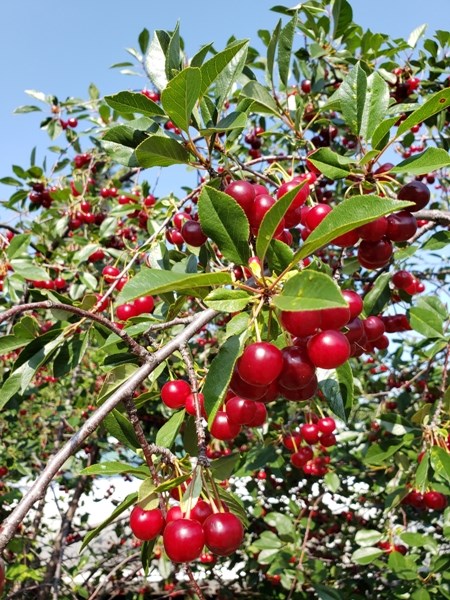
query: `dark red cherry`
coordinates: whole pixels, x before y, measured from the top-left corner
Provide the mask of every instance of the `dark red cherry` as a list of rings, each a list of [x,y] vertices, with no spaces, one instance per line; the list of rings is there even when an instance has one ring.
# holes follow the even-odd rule
[[[193,416],[196,416],[195,398],[193,393],[189,393],[186,398],[185,403],[185,408],[187,413]],[[200,412],[203,418],[207,419],[207,416],[204,404],[204,395],[201,393],[197,393],[197,396],[200,408]]]
[[[408,207],[406,210],[410,212],[415,212],[423,209],[428,203],[430,199],[430,192],[428,187],[422,182],[417,180],[413,180],[402,187],[398,193],[398,199],[414,202],[414,206]]]
[[[392,241],[401,242],[406,241],[412,237],[417,230],[417,221],[413,214],[406,210],[392,214],[387,217],[388,225],[386,236]]]
[[[311,231],[315,229],[325,218],[332,210],[332,207],[326,204],[317,204],[310,209],[306,215],[305,220],[305,224]]]
[[[235,367],[229,386],[233,393],[237,396],[250,400],[258,400],[262,399],[265,395],[267,391],[267,386],[255,386],[248,383],[241,378],[236,368]]]
[[[278,379],[278,384],[289,389],[295,389],[304,387],[310,383],[315,374],[315,369],[310,361],[306,350],[297,346],[289,346],[282,349],[283,365],[281,373]]]
[[[354,318],[359,316],[363,309],[363,301],[360,295],[355,292],[351,290],[343,290],[342,293],[343,296],[349,306],[350,312],[350,320],[354,319]]]
[[[383,216],[375,220],[360,227],[358,231],[360,236],[363,240],[375,242],[380,240],[386,235],[388,223],[387,222],[387,217]]]
[[[151,313],[153,310],[155,305],[154,300],[152,296],[143,296],[134,300],[133,304],[137,315],[145,313]]]
[[[262,402],[257,401],[254,402],[255,406],[255,413],[253,418],[248,424],[248,426],[253,428],[260,427],[266,422],[267,418],[267,410],[265,404]]]
[[[235,396],[228,400],[225,406],[229,421],[234,424],[241,425],[247,425],[251,422],[255,415],[256,409],[255,403],[256,402]]]
[[[369,342],[374,341],[381,337],[385,332],[385,326],[383,320],[376,316],[370,316],[363,320],[363,324],[366,336]]]
[[[194,247],[199,247],[203,245],[206,241],[207,237],[202,230],[199,222],[192,220],[190,220],[185,222],[181,230],[181,234],[186,244],[190,245]]]
[[[280,320],[283,328],[293,335],[300,337],[305,337],[314,333],[321,326],[321,311],[282,311],[280,315]]]
[[[386,239],[382,239],[376,242],[367,241],[363,240],[358,247],[358,260],[362,266],[368,269],[376,269],[387,265],[392,257],[393,249],[391,242]]]
[[[330,434],[334,432],[336,428],[336,423],[334,419],[330,417],[323,417],[318,420],[317,425],[319,429],[322,434]]]
[[[313,450],[308,446],[303,446],[305,447],[300,447],[297,451],[292,454],[290,458],[291,463],[297,468],[301,468],[309,461],[313,459],[314,455]]]
[[[401,270],[393,274],[392,279],[392,283],[399,289],[406,290],[409,286],[413,284],[415,280],[413,275],[409,272],[405,270]]]
[[[445,509],[447,505],[447,501],[445,496],[441,493],[436,491],[430,491],[425,493],[423,497],[425,506],[430,509],[435,510],[441,511]]]
[[[320,431],[318,425],[311,423],[304,423],[300,428],[300,432],[304,440],[309,444],[314,444],[318,443]]]
[[[280,395],[287,399],[291,401],[304,401],[308,400],[313,397],[316,393],[318,388],[318,381],[315,375],[310,382],[305,386],[301,388],[295,389],[284,388],[283,386],[279,385]]]
[[[255,197],[255,191],[254,187],[250,182],[243,180],[232,181],[224,190],[224,192],[233,197],[238,204],[239,204],[249,218],[252,211],[254,201]]]
[[[198,521],[202,524],[213,512],[211,505],[207,502],[201,499],[200,498],[192,509],[190,514],[190,518]]]

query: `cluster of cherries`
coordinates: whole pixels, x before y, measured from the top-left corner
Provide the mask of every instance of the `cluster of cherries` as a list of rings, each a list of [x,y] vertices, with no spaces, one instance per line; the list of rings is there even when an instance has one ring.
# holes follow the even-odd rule
[[[422,493],[418,490],[412,489],[402,500],[402,504],[407,505],[419,510],[427,509],[439,511],[443,511],[447,505],[447,499],[445,495],[437,491],[429,491]]]
[[[165,516],[160,508],[145,510],[138,505],[133,508],[130,517],[130,526],[132,531],[137,538],[144,541],[154,540],[162,533],[165,552],[170,560],[177,563],[187,563],[204,556],[204,546],[215,555],[222,556],[229,556],[237,550],[243,541],[244,533],[244,528],[239,518],[228,510],[226,506],[222,504],[220,512],[208,502],[199,499],[193,507],[184,514],[179,505],[173,506],[168,510]]]
[[[259,158],[261,155],[260,149],[263,143],[263,138],[261,137],[265,130],[259,126],[255,126],[251,131],[245,134],[244,138],[244,142],[250,145],[249,154],[253,159]]]
[[[202,230],[200,223],[198,221],[198,215],[190,215],[186,209],[182,212],[176,213],[172,219],[173,227],[167,229],[165,234],[168,242],[177,246],[181,246],[185,243],[194,247],[200,247],[206,242],[207,237]]]
[[[78,125],[78,121],[75,117],[71,117],[67,120],[59,119],[59,122],[63,130],[65,130],[69,127],[70,128],[76,128]]]
[[[328,465],[330,461],[330,457],[326,454],[326,449],[336,444],[336,439],[334,432],[336,429],[336,424],[333,418],[329,417],[324,417],[320,418],[312,412],[309,416],[309,422],[303,423],[298,430],[290,432],[284,435],[282,439],[283,444],[291,453],[290,461],[295,468],[303,470],[306,475],[324,476],[328,471]],[[323,455],[315,455],[311,446],[316,446]],[[301,442],[305,442],[304,446]]]
[[[411,273],[405,270],[401,270],[395,273],[394,273],[391,280],[397,289],[401,290],[412,296],[416,294],[421,293],[425,290],[425,285]]]
[[[135,299],[134,301],[117,306],[115,313],[118,319],[122,321],[126,321],[132,317],[138,316],[142,314],[147,314],[152,312],[155,305],[154,300],[152,296],[143,296]]]
[[[52,205],[53,200],[50,193],[58,191],[56,187],[47,187],[41,182],[36,182],[32,184],[32,190],[28,196],[30,201],[34,206],[48,208]]]
[[[218,440],[225,441],[233,440],[240,432],[243,425],[250,427],[261,427],[267,419],[267,411],[264,403],[253,401],[236,396],[233,392],[228,392],[225,401],[224,407],[217,412],[210,428],[211,435]],[[164,383],[161,389],[161,401],[171,409],[179,409],[184,408],[189,415],[196,416],[196,400],[189,384],[184,380],[178,379]],[[201,416],[206,419],[207,417],[204,404],[204,397],[203,393],[196,393],[197,401],[199,405]]]

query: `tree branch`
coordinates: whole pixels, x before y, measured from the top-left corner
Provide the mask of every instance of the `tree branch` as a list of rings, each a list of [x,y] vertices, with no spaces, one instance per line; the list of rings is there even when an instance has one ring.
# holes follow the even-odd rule
[[[185,329],[162,348],[149,357],[147,361],[141,366],[89,417],[77,433],[73,435],[65,445],[52,457],[43,471],[9,516],[3,523],[0,530],[0,552],[4,550],[18,526],[23,520],[36,501],[42,498],[52,480],[67,460],[79,449],[90,434],[94,432],[108,414],[121,402],[131,395],[134,391],[150,374],[157,366],[182,346],[205,325],[219,313],[212,309],[206,309],[197,316]]]

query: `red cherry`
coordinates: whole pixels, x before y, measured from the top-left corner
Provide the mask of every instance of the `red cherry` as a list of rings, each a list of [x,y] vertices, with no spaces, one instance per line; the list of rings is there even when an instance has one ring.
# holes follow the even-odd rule
[[[159,536],[163,529],[165,524],[164,518],[160,509],[158,508],[147,510],[142,509],[140,506],[136,505],[133,509],[130,516],[130,526],[135,536],[139,539],[146,541],[152,540]]]
[[[386,239],[382,239],[376,242],[372,242],[363,240],[358,247],[358,260],[362,266],[368,269],[376,269],[387,265],[392,257],[393,249],[391,242]]]
[[[318,442],[319,438],[320,431],[318,425],[311,423],[304,423],[300,428],[300,432],[304,440],[309,444],[314,444]]]
[[[293,453],[290,458],[291,463],[297,468],[302,468],[308,461],[312,460],[314,454],[312,449],[309,446],[298,448],[298,451]]]
[[[409,211],[405,210],[400,212],[392,214],[387,217],[388,225],[386,236],[392,241],[401,242],[406,241],[412,237],[417,231],[417,219]]]
[[[292,452],[296,451],[299,447],[301,443],[302,439],[300,432],[291,432],[283,435],[282,442],[287,449]]]
[[[305,220],[305,224],[311,231],[315,229],[325,218],[332,210],[331,206],[324,204],[318,204],[310,209],[306,215]]]
[[[232,378],[229,385],[230,389],[236,395],[242,398],[250,400],[258,400],[262,399],[265,395],[267,391],[267,386],[255,386],[248,383],[241,378],[236,368],[233,373]]]
[[[230,398],[226,404],[226,412],[231,423],[239,425],[247,425],[251,422],[255,415],[256,410],[256,406],[254,401],[244,399],[237,396]]]
[[[134,307],[137,315],[145,313],[151,313],[154,308],[154,300],[152,296],[143,296],[134,300]]]
[[[300,207],[304,204],[310,193],[310,189],[308,183],[305,183],[296,195],[289,208],[287,212],[292,212]],[[302,183],[305,178],[295,177],[291,180],[281,184],[277,191],[277,198],[279,199],[287,193]]]
[[[117,306],[116,310],[115,312],[118,319],[122,321],[125,321],[132,317],[137,315],[138,314],[135,309],[134,303],[128,303],[121,305]]]
[[[237,367],[240,377],[245,381],[251,385],[260,386],[268,385],[274,381],[280,374],[283,367],[283,357],[281,352],[275,345],[265,342],[257,342],[247,346],[238,361]]]
[[[248,426],[253,428],[262,426],[266,422],[267,418],[267,410],[265,404],[262,402],[254,401],[255,407],[255,414],[252,420],[248,424]]]
[[[326,330],[311,337],[307,344],[307,350],[311,361],[316,367],[324,369],[331,369],[336,368],[346,362],[350,356],[350,345],[345,335],[340,332],[332,330]]]
[[[181,231],[181,235],[186,243],[194,247],[199,247],[203,245],[207,240],[207,236],[203,232],[199,223],[193,220],[185,221]]]
[[[185,403],[186,412],[192,416],[196,416],[195,401],[194,393],[189,393],[186,398]],[[204,405],[204,396],[202,393],[198,393],[197,396],[200,407],[200,411],[203,418],[207,419],[207,416]]]
[[[244,180],[239,180],[231,182],[224,191],[234,199],[239,204],[248,217],[251,214],[255,197],[255,186],[249,182]]]
[[[294,389],[284,388],[283,386],[279,385],[280,396],[281,395],[287,399],[293,401],[305,401],[311,398],[316,394],[318,385],[318,381],[315,375],[310,382],[305,386],[301,388]]]
[[[323,434],[320,436],[320,440],[319,440],[321,445],[326,448],[336,445],[336,438],[334,434],[332,433],[328,433],[330,434]]]
[[[387,218],[383,216],[379,218],[360,227],[358,231],[360,236],[363,240],[370,241],[378,241],[382,239],[386,234],[388,225]]]
[[[184,407],[187,397],[191,392],[190,384],[183,380],[174,380],[165,383],[161,389],[161,398],[164,404],[170,408],[175,409]]]
[[[229,513],[218,513],[210,515],[203,523],[205,538],[205,544],[211,552],[220,556],[228,556],[237,550],[242,543],[244,536],[244,530],[240,519],[233,514]]]
[[[334,419],[330,417],[323,417],[318,420],[317,425],[319,429],[319,431],[323,434],[330,434],[334,432],[336,428],[336,424]]]
[[[423,497],[425,506],[432,510],[436,510],[440,511],[444,510],[447,505],[447,501],[445,496],[439,492],[435,491],[430,491],[425,493]]]
[[[314,333],[321,326],[321,311],[281,311],[280,318],[281,324],[285,330],[295,336],[301,337],[305,337]]]
[[[303,80],[302,79],[300,86],[303,93],[308,94],[311,92],[312,86],[311,80],[307,79]]]
[[[349,306],[350,312],[350,320],[353,320],[354,318],[359,316],[363,309],[363,301],[360,295],[355,292],[351,290],[343,290],[342,293],[343,296]]]
[[[117,267],[109,266],[105,266],[102,271],[103,278],[108,282],[113,282],[120,273],[120,271]]]
[[[170,522],[180,519],[184,518],[184,514],[179,505],[175,505],[177,506],[172,506],[167,512],[166,518],[166,522],[167,524]]]
[[[369,316],[368,318],[363,320],[363,324],[366,336],[369,342],[374,341],[381,337],[385,332],[385,326],[383,320],[376,316]]]
[[[211,505],[206,501],[199,499],[195,505],[192,509],[190,514],[190,518],[198,521],[202,524],[213,512]]]
[[[211,435],[219,440],[226,441],[234,439],[240,432],[241,428],[240,425],[231,422],[226,412],[224,411],[218,411],[210,428]]]
[[[267,194],[262,194],[257,196],[256,195],[251,212],[249,215],[249,219],[252,230],[255,235],[258,231],[262,221],[266,214],[275,203],[275,201],[273,197]],[[274,234],[275,236],[281,234],[284,228],[284,218],[280,223]]]
[[[321,330],[332,329],[340,329],[349,322],[350,318],[350,309],[344,307],[340,308],[320,309],[321,321]]]
[[[340,247],[345,248],[355,246],[360,238],[359,228],[353,230],[341,235],[334,239],[331,243]]]
[[[166,525],[163,535],[163,541],[165,550],[170,560],[174,562],[190,562],[198,558],[202,551],[205,541],[205,537],[202,525],[198,521],[189,519],[182,518],[171,522]]]
[[[278,384],[284,388],[295,389],[304,387],[310,383],[315,374],[315,369],[309,359],[306,349],[295,346],[289,346],[282,349],[283,363],[283,367],[280,375],[278,379]]]
[[[397,196],[399,200],[404,200],[414,202],[414,205],[404,210],[411,212],[415,212],[423,209],[428,203],[430,199],[430,192],[428,187],[422,182],[417,180],[413,180],[402,187]]]
[[[414,283],[414,276],[409,272],[405,270],[401,270],[393,274],[392,279],[392,283],[399,289],[405,290]]]

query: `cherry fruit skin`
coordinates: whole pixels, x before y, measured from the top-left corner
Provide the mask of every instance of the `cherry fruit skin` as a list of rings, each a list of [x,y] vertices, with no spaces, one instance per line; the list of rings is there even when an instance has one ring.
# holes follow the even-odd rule
[[[385,326],[383,320],[376,316],[370,316],[363,320],[363,324],[366,336],[369,342],[374,341],[380,338],[385,332]]]
[[[146,541],[152,540],[159,536],[165,525],[165,520],[160,509],[158,508],[147,510],[142,509],[138,504],[133,509],[130,516],[130,526],[135,536],[139,539]]]
[[[202,524],[195,520],[183,518],[168,523],[164,530],[163,537],[163,542],[165,550],[170,560],[177,563],[188,563],[198,558],[202,552],[205,541],[205,536]]]
[[[350,313],[350,320],[354,319],[360,315],[363,309],[363,301],[360,295],[352,290],[343,290],[342,294],[347,303],[349,307]]]
[[[330,417],[323,417],[318,420],[317,425],[319,429],[319,431],[323,434],[330,434],[334,432],[336,428],[336,423],[334,419]]]
[[[167,512],[166,518],[166,522],[167,524],[170,522],[180,519],[184,518],[184,514],[179,505],[175,505],[177,506],[172,506]]]
[[[143,296],[135,299],[133,303],[137,314],[138,315],[145,313],[151,313],[153,310],[155,305],[154,300],[152,296]]]
[[[310,230],[314,230],[325,218],[332,210],[331,206],[324,204],[318,204],[310,209],[306,215],[305,220],[305,224]]]
[[[251,385],[258,386],[270,385],[281,373],[283,366],[283,356],[280,350],[275,346],[267,342],[256,342],[246,347],[238,362],[237,367],[240,376],[243,380]]]
[[[445,496],[439,492],[435,491],[430,491],[425,493],[423,497],[424,503],[426,507],[432,510],[436,510],[440,511],[444,510],[447,505],[447,501]]]
[[[292,212],[304,204],[310,193],[310,191],[308,183],[305,183],[296,195],[289,208],[287,212]],[[301,184],[304,178],[295,177],[290,181],[285,182],[281,184],[277,191],[277,198],[279,199],[291,190]]]
[[[187,413],[193,416],[196,416],[195,398],[193,393],[189,393],[186,398],[185,403],[185,408]],[[200,412],[202,417],[206,419],[207,416],[204,404],[204,395],[201,393],[197,393],[198,400],[200,407]]]
[[[234,370],[229,386],[233,393],[238,396],[250,400],[258,400],[262,399],[265,395],[267,391],[267,387],[259,385],[252,385],[243,380],[240,375],[237,369]]]
[[[251,213],[255,197],[255,188],[250,182],[243,180],[237,180],[230,183],[224,190],[228,195],[232,196],[237,203],[243,209],[248,217]]]
[[[211,505],[206,501],[199,499],[195,505],[192,509],[190,514],[190,518],[198,521],[202,524],[213,512]]]
[[[317,424],[311,423],[305,423],[300,427],[300,432],[304,440],[309,444],[316,444],[319,439],[320,430]]]
[[[233,514],[229,513],[219,513],[213,514],[206,519],[203,524],[206,545],[211,552],[220,556],[229,556],[239,548],[242,543],[244,536],[244,529],[240,519]]]
[[[325,330],[313,336],[308,340],[307,347],[309,357],[311,361],[317,368],[328,369],[336,368],[346,362],[350,356],[350,345],[347,339],[343,333],[333,330]]]
[[[297,346],[289,346],[282,349],[283,361],[283,368],[278,380],[279,384],[284,388],[295,389],[304,387],[310,383],[315,374],[315,369],[310,361],[306,350]]]
[[[306,447],[302,447],[298,449],[298,451],[293,453],[290,458],[291,463],[297,468],[302,468],[308,461],[312,460],[314,454],[311,448],[308,446]]]
[[[384,238],[375,242],[363,240],[358,247],[358,260],[362,266],[368,269],[376,269],[387,265],[391,258],[393,251],[392,243]]]
[[[281,311],[280,318],[281,324],[285,330],[295,336],[301,337],[305,337],[314,333],[321,325],[321,311],[317,310],[318,311]]]
[[[224,441],[228,441],[234,439],[240,432],[241,428],[239,424],[232,423],[229,417],[225,411],[218,411],[211,426],[210,431],[212,436],[220,440]]]
[[[386,234],[388,225],[387,218],[383,216],[377,219],[362,226],[358,229],[360,237],[364,240],[369,241],[378,241],[382,239]]]
[[[336,308],[332,308],[324,309],[320,310],[321,320],[321,330],[332,329],[340,329],[344,326],[350,321],[351,314],[349,308],[343,307]]]
[[[417,231],[417,221],[413,214],[412,214],[406,210],[392,214],[387,217],[388,225],[386,236],[391,240],[397,242],[401,242],[406,241],[412,237]]]
[[[119,305],[116,309],[116,315],[119,320],[124,321],[125,321],[132,317],[137,315],[135,308],[133,303],[125,303],[127,304]]]
[[[226,404],[226,412],[231,423],[239,425],[248,425],[255,416],[256,408],[255,403],[256,402],[235,396],[230,398]]]
[[[203,245],[207,240],[207,236],[203,232],[199,222],[192,220],[190,220],[185,222],[181,230],[181,234],[186,244],[190,245],[194,247],[199,247]]]
[[[265,404],[258,401],[253,404],[255,404],[255,414],[251,421],[248,424],[249,427],[260,427],[266,422],[267,418],[267,410]]]
[[[164,404],[170,408],[175,409],[181,408],[185,406],[187,396],[192,393],[190,386],[185,380],[173,380],[165,383],[161,389],[161,398]]]
[[[422,182],[417,180],[413,180],[402,187],[397,196],[399,200],[404,200],[414,202],[414,206],[408,207],[406,210],[410,212],[415,212],[423,209],[428,203],[430,199],[430,189]]]
[[[415,282],[414,276],[409,272],[405,270],[401,270],[393,274],[392,279],[392,283],[399,289],[405,290]]]

